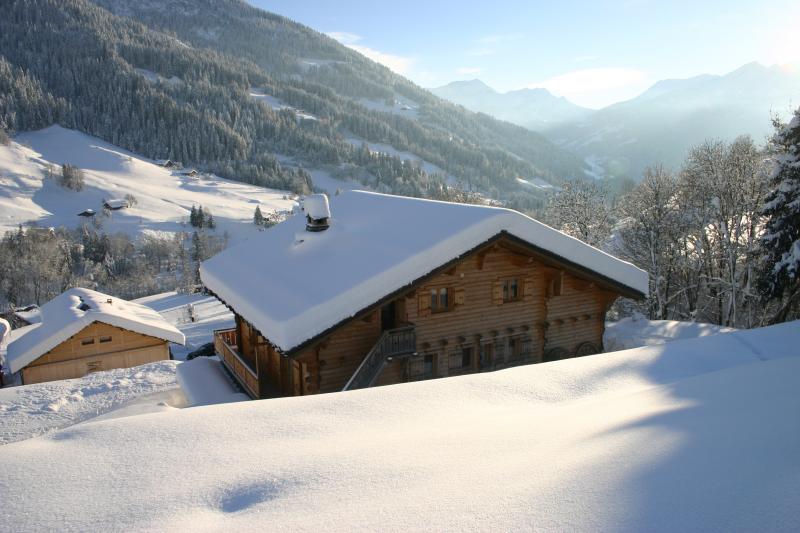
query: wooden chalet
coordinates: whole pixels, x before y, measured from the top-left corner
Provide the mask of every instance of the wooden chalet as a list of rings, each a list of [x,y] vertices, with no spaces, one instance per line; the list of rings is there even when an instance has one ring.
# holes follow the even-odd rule
[[[184,344],[184,336],[155,311],[145,306],[116,298],[88,289],[74,288],[63,293],[41,307],[41,322],[15,330],[7,351],[7,362],[11,373],[21,372],[22,384],[28,384],[81,377],[96,371],[130,367],[171,358],[169,342]]]
[[[619,297],[642,298],[648,287],[645,272],[523,215],[510,210],[404,198],[351,190],[335,198],[332,217],[326,199],[319,194],[306,199],[306,219],[296,216],[202,264],[200,273],[205,285],[235,312],[236,327],[215,332],[215,348],[226,366],[253,398],[323,393],[464,374],[600,353],[607,309]]]

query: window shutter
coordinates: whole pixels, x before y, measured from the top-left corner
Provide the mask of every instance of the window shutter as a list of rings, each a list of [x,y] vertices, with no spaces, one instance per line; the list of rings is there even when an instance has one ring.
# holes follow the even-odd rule
[[[419,290],[418,293],[418,311],[420,317],[425,317],[429,316],[431,312],[430,305],[430,292],[426,290]]]
[[[524,279],[523,297],[526,302],[532,300],[534,291],[534,284],[532,278],[529,277]]]
[[[455,305],[463,305],[465,302],[465,289],[462,287],[458,288],[456,288],[454,292],[454,301]]]
[[[503,301],[502,282],[499,280],[495,280],[493,287],[492,300],[494,305],[502,305]]]

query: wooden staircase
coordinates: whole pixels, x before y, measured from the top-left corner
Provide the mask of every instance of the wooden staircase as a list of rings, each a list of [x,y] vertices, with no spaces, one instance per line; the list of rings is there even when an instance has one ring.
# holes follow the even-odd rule
[[[416,353],[416,339],[414,326],[412,325],[385,331],[368,353],[342,390],[344,391],[371,387],[392,356],[393,357],[406,356]]]

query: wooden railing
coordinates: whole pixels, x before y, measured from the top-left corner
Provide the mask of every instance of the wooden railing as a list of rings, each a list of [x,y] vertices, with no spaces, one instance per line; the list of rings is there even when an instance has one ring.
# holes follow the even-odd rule
[[[411,354],[416,351],[416,340],[415,331],[413,325],[385,331],[368,353],[342,390],[344,391],[369,387],[373,384],[386,364],[388,358]]]
[[[237,337],[235,328],[226,330],[214,330],[214,344],[216,352],[229,370],[252,397],[258,398],[258,377],[237,351]]]

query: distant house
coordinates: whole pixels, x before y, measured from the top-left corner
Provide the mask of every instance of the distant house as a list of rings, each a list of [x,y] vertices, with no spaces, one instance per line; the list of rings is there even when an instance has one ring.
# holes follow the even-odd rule
[[[198,175],[198,171],[195,169],[190,169],[188,170],[182,171],[178,174],[183,175],[189,177],[195,177]]]
[[[124,199],[107,199],[109,200],[104,200],[103,204],[104,208],[111,210],[118,210],[123,209],[129,207],[128,201]]]
[[[23,384],[81,377],[91,372],[128,367],[171,358],[168,342],[183,344],[185,339],[182,333],[163,319],[160,314],[148,307],[84,288],[75,288],[66,291],[40,308],[41,322],[19,329],[7,348],[7,363],[11,373],[21,372]]]
[[[512,210],[432,201],[348,190],[335,198],[330,208],[323,194],[305,199],[305,217],[296,216],[204,262],[200,269],[203,284],[235,312],[236,328],[214,332],[216,351],[230,371],[252,397],[303,395],[457,375],[601,352],[606,311],[619,296],[641,299],[649,289],[646,272]]]
[[[158,161],[157,159],[156,164],[165,168],[172,169],[178,169],[182,168],[182,164],[180,162],[174,161],[167,159],[163,159]]]
[[[78,216],[85,217],[93,217],[97,214],[96,213],[93,209],[88,208],[78,213]]]

